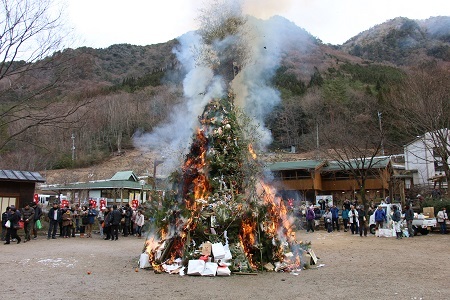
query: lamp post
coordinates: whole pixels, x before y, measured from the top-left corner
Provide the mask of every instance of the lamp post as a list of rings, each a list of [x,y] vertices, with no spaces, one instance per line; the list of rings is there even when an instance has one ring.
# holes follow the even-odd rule
[[[153,181],[154,181],[153,185],[153,189],[156,190],[156,167],[164,162],[165,161],[159,160],[155,160],[154,162],[153,177]]]
[[[146,182],[144,181],[146,180],[140,180],[141,192],[140,199],[138,200],[141,200],[141,203],[145,202],[144,193],[144,187]]]

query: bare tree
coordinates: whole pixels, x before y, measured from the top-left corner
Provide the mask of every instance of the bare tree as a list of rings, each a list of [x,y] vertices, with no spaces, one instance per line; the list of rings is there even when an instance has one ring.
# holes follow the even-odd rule
[[[25,135],[30,129],[41,126],[55,126],[66,127],[73,123],[77,111],[89,101],[80,97],[63,101],[59,96],[57,88],[61,87],[68,75],[67,71],[71,60],[66,58],[59,52],[54,52],[64,48],[63,38],[66,33],[61,12],[57,10],[52,0],[1,0],[0,9],[0,144],[0,150],[6,149],[12,142],[26,142]]]
[[[439,156],[448,182],[450,181],[450,169],[449,165],[450,151],[450,82],[448,69],[434,65],[427,65],[409,72],[407,78],[387,95],[388,110],[389,116],[386,123],[393,128],[394,131],[408,137],[410,141],[418,136],[422,136],[430,142],[425,144],[425,147],[430,147],[426,151],[432,154],[431,156]]]
[[[318,98],[318,94],[311,98],[316,100],[304,102],[305,109],[316,123],[318,130],[317,137],[321,140],[317,147],[323,159],[331,160],[338,164],[343,172],[347,173],[356,181],[362,203],[367,211],[366,188],[367,179],[372,178],[379,175],[375,168],[384,158],[380,157],[383,138],[383,132],[379,130],[377,115],[377,106],[376,99],[361,92],[352,92],[344,88],[339,88],[338,93],[334,93],[330,95],[324,94]]]

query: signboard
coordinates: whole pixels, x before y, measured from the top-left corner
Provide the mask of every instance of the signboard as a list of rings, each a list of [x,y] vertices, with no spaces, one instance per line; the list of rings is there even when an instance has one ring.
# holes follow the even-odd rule
[[[316,205],[322,206],[321,207],[321,209],[325,209],[326,207],[330,207],[329,208],[333,206],[333,195],[319,195],[321,196],[316,196]]]

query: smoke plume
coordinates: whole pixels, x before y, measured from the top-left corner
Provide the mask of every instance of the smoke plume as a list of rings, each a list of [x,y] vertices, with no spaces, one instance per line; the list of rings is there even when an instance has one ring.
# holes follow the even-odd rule
[[[231,91],[235,97],[235,104],[251,117],[253,125],[257,125],[261,137],[259,147],[263,150],[271,141],[271,135],[268,129],[264,127],[264,119],[280,101],[280,93],[270,85],[271,80],[281,61],[281,50],[293,36],[286,32],[285,22],[281,22],[276,18],[272,18],[267,21],[263,21],[250,16],[245,16],[241,13],[244,2],[238,0],[234,1],[216,1],[213,6],[202,11],[203,15],[198,16],[202,23],[198,32],[190,32],[180,37],[178,45],[174,52],[186,75],[183,81],[183,94],[184,101],[179,106],[175,107],[167,122],[156,128],[150,133],[144,134],[135,139],[135,144],[142,149],[150,149],[158,151],[166,157],[165,169],[168,171],[179,166],[180,154],[184,154],[188,148],[192,135],[198,124],[198,117],[202,112],[209,100],[226,96]],[[233,72],[233,65],[237,65],[239,72]],[[247,12],[253,5],[246,5]],[[282,1],[286,4],[290,1]]]

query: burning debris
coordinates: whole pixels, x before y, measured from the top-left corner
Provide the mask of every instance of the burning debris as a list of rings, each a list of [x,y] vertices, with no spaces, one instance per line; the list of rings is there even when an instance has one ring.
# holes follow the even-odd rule
[[[302,269],[305,264],[302,256],[311,246],[295,240],[294,220],[290,217],[282,199],[273,188],[263,182],[262,168],[242,127],[245,117],[236,111],[231,97],[211,100],[199,118],[200,127],[195,134],[178,180],[179,185],[178,192],[165,193],[158,206],[150,209],[153,221],[148,232],[152,232],[145,242],[144,257],[148,256],[151,267],[157,272],[206,276],[229,275],[233,272],[250,273],[260,270],[295,272]]]
[[[276,22],[272,22],[273,28],[267,27],[254,18],[248,18],[242,14],[242,1],[216,0],[199,15],[200,28],[197,33],[187,34],[179,38],[180,44],[174,51],[186,75],[183,81],[185,104],[179,108],[168,123],[139,138],[139,145],[151,144],[164,149],[164,153],[174,153],[180,149],[186,156],[180,172],[171,176],[175,192],[166,192],[150,203],[149,211],[151,220],[143,255],[144,265],[147,261],[156,272],[210,276],[236,274],[254,274],[259,270],[294,272],[302,269],[306,262],[303,258],[310,245],[295,240],[294,220],[289,215],[282,199],[264,180],[263,169],[252,146],[263,147],[271,141],[270,131],[264,127],[264,118],[280,102],[280,93],[268,84],[279,65],[281,57],[280,50],[292,40],[292,35],[285,37],[276,30]],[[189,150],[185,146],[185,141],[193,135]],[[231,89],[226,98],[225,88]],[[197,126],[194,121],[199,114]]]

